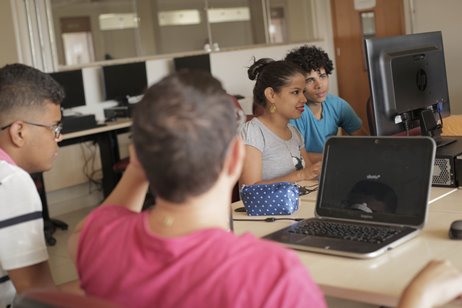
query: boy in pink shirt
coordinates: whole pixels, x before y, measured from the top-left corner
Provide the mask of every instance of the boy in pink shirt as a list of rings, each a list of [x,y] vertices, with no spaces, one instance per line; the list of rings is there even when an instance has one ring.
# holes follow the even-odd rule
[[[126,306],[137,307],[197,307],[201,306],[224,307],[325,307],[324,297],[294,253],[273,243],[256,238],[249,234],[237,236],[229,231],[229,207],[232,189],[240,174],[244,152],[243,143],[237,136],[236,114],[232,102],[217,80],[205,73],[182,72],[164,79],[149,89],[136,109],[132,128],[136,157],[132,154],[130,164],[114,192],[109,196],[104,205],[92,212],[71,237],[69,244],[71,254],[75,258],[82,286],[88,295],[98,296]],[[139,213],[148,185],[147,178],[157,198],[155,208]]]
[[[99,297],[128,307],[326,307],[324,297],[294,253],[275,244],[249,235],[237,236],[229,232],[229,207],[232,189],[241,173],[244,153],[244,144],[237,136],[236,112],[230,99],[216,79],[203,72],[181,72],[165,78],[150,88],[136,108],[132,128],[135,151],[131,149],[131,160],[120,182],[101,207],[95,210],[79,225],[69,239],[69,252],[76,262],[82,286],[87,295]],[[453,265],[440,261],[434,261],[427,266],[404,291],[399,307],[429,307],[442,304],[462,294],[462,274]],[[140,213],[148,185],[157,196],[155,207]]]

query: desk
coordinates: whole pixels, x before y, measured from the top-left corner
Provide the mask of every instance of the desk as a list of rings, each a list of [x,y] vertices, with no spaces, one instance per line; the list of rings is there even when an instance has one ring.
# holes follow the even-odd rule
[[[308,269],[311,275],[327,296],[379,305],[396,306],[401,292],[414,275],[429,261],[436,258],[451,260],[456,267],[462,270],[462,241],[448,240],[448,231],[450,223],[454,220],[462,218],[462,190],[434,187],[431,192],[427,223],[420,235],[383,255],[373,259],[364,260],[333,256],[306,252],[296,251],[301,261]],[[249,222],[235,221],[234,230],[238,235],[248,231],[260,237],[278,229],[285,227],[293,223],[289,221],[261,222]],[[313,216],[316,196],[311,194],[301,198],[299,210],[289,217],[306,218]],[[235,219],[248,217],[243,213],[232,212]],[[232,204],[233,208],[242,206],[241,201]]]
[[[108,196],[119,180],[119,175],[114,173],[113,166],[120,158],[117,136],[118,134],[128,132],[131,126],[131,119],[121,119],[116,121],[108,123],[107,125],[90,129],[64,134],[62,140],[59,144],[60,147],[90,141],[96,142],[99,147],[103,174],[102,183],[104,197]],[[54,245],[56,242],[52,235],[57,228],[67,229],[67,224],[61,221],[50,218],[49,214],[44,182],[42,172],[32,176],[36,182],[43,208],[43,216],[45,227],[45,237],[48,245]]]
[[[112,191],[119,178],[113,171],[113,167],[116,162],[120,160],[119,149],[117,139],[117,135],[129,131],[131,126],[131,120],[127,119],[121,119],[116,121],[107,123],[107,125],[90,129],[64,134],[62,140],[59,144],[60,147],[90,141],[97,142],[99,148],[102,166],[102,172],[103,176],[102,181],[103,193],[105,197]]]

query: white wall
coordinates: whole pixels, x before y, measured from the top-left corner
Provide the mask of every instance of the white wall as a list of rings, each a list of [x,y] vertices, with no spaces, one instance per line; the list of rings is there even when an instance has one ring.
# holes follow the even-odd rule
[[[227,51],[215,52],[210,54],[212,74],[220,80],[229,94],[240,94],[250,99],[252,96],[252,91],[254,82],[247,78],[247,69],[252,63],[253,56],[257,59],[264,57],[272,58],[277,60],[283,59],[288,51],[301,45],[300,44],[277,45]],[[98,121],[104,121],[104,116],[103,109],[118,104],[114,101],[104,101],[104,90],[101,67],[97,66],[83,68],[84,86],[85,90],[86,106],[77,107],[65,112],[72,113],[95,114]],[[146,64],[148,81],[148,85],[152,85],[171,72],[173,68],[172,57],[167,57],[160,59],[147,60]],[[312,44],[320,47],[329,52],[329,44],[323,40],[313,42],[306,42],[306,44]],[[335,72],[330,78],[332,92],[337,93],[337,80]]]
[[[15,30],[12,11],[13,8],[10,1],[4,0],[0,2],[0,37],[2,40],[2,46],[0,49],[0,67],[2,67],[6,64],[19,61],[17,49],[15,34]]]
[[[246,114],[252,114],[252,93],[255,82],[247,78],[247,70],[253,63],[253,59],[267,58],[271,58],[276,60],[280,60],[284,58],[288,51],[301,45],[299,44],[293,44],[289,45],[280,45],[261,48],[257,48],[215,53],[211,54],[211,69],[214,76],[222,82],[223,86],[229,94],[240,94],[246,98],[240,102]],[[309,42],[309,43],[325,49],[327,45],[322,41],[317,42]]]
[[[462,20],[460,17],[462,10],[462,1],[458,0],[406,0],[405,5],[413,4],[414,11],[409,13],[406,17],[410,25],[409,32],[417,33],[433,31],[442,31],[445,54],[446,66],[451,108],[451,114],[462,114],[462,80],[459,75],[462,70],[462,63],[461,59],[462,51],[462,43],[461,38]]]

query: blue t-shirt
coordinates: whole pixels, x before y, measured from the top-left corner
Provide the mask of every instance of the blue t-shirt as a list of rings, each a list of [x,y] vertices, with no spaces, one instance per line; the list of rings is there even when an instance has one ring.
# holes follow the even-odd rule
[[[306,107],[300,118],[290,121],[291,124],[295,125],[303,136],[305,145],[307,152],[322,153],[325,142],[330,136],[337,135],[338,128],[342,128],[349,134],[361,128],[362,122],[350,105],[344,100],[337,96],[330,94],[328,94],[325,101],[323,102],[322,117],[320,120],[315,118],[310,108]]]

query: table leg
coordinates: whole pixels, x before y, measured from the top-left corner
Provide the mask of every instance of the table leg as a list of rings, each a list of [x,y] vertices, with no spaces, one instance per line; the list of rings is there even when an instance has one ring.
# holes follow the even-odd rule
[[[120,156],[118,143],[117,136],[116,132],[107,132],[98,136],[97,141],[99,148],[102,166],[102,172],[103,176],[102,183],[103,193],[106,198],[110,194],[120,178],[120,175],[116,174],[113,169],[116,162],[120,161]]]

